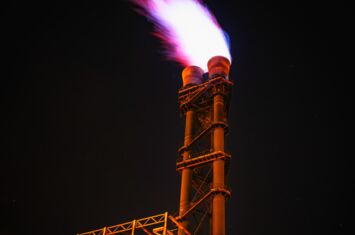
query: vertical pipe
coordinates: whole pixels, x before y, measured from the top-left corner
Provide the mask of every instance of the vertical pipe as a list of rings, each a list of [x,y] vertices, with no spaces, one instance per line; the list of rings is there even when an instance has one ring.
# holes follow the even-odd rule
[[[219,193],[214,196],[212,204],[212,235],[225,235],[225,199],[224,195]],[[224,160],[218,159],[213,162],[213,188],[224,188],[225,186]],[[214,96],[214,101],[213,118],[214,122],[223,122],[224,118],[224,99],[222,95],[218,94]],[[216,126],[213,131],[213,151],[224,151],[224,128],[221,126]]]
[[[225,197],[222,193],[218,193],[213,197],[212,204],[212,235],[225,235]],[[207,64],[208,68],[209,76],[212,79],[217,77],[228,78],[230,67],[230,62],[227,58],[220,56],[215,56],[210,59]],[[224,160],[218,159],[213,162],[213,175],[212,188],[225,188],[225,183]],[[224,108],[224,97],[220,94],[217,93],[213,98],[213,122],[224,122],[225,113]],[[213,130],[212,145],[214,151],[224,151],[224,128],[221,126],[215,126]]]
[[[182,216],[190,207],[190,196],[192,185],[192,169],[188,168],[184,168],[181,173],[181,183],[180,200],[179,215]],[[203,83],[203,75],[204,71],[200,68],[196,66],[189,66],[184,69],[182,73],[183,87],[193,86]],[[193,137],[194,132],[195,120],[195,111],[191,109],[186,112],[185,131],[184,142],[184,146],[188,146],[191,142]],[[181,221],[182,226],[187,230],[189,226],[189,222],[186,218]],[[183,159],[184,161],[190,158],[190,151],[185,151],[183,154]],[[183,229],[179,228],[178,235],[184,235],[186,234]]]
[[[164,215],[164,221],[163,234],[161,235],[166,235],[167,233],[167,229],[168,223],[167,225],[168,221],[168,212],[165,212]]]
[[[136,220],[133,220],[132,223],[132,228],[131,235],[134,235],[135,234]]]
[[[192,178],[192,169],[188,168],[186,168],[182,170],[181,177],[181,181],[180,202],[179,215],[181,216],[189,209],[190,205],[190,197]],[[195,116],[195,112],[192,110],[190,110],[186,112],[185,132],[184,141],[184,146],[187,146],[191,141],[193,137],[193,129]],[[183,160],[185,160],[189,159],[190,155],[190,151],[185,151],[183,154]],[[184,219],[181,223],[187,230],[190,222],[186,219]],[[180,229],[178,231],[178,235],[185,235],[184,231]]]

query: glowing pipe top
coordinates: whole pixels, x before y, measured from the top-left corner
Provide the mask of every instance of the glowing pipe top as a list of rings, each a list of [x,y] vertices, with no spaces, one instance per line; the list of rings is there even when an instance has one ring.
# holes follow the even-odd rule
[[[161,39],[167,48],[166,54],[169,59],[177,61],[185,66],[196,66],[201,67],[206,73],[207,69],[207,63],[209,59],[215,56],[221,56],[225,57],[231,61],[228,40],[225,34],[212,14],[199,0],[131,0],[135,3],[142,9],[145,16],[154,23],[156,31],[155,35]]]

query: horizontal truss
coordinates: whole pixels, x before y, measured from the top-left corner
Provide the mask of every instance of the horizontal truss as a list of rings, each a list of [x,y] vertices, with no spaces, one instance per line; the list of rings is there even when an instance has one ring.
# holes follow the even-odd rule
[[[144,232],[149,235],[172,235],[176,234],[177,228],[183,229],[187,235],[193,235],[189,231],[184,228],[176,219],[168,214],[166,211],[165,213],[152,216],[116,225],[105,227],[95,230],[83,233],[76,234],[79,235],[106,235],[125,234],[129,233],[132,235],[134,235],[136,231],[140,230]],[[168,225],[172,224],[173,225],[169,227]],[[172,222],[170,224],[168,222]]]

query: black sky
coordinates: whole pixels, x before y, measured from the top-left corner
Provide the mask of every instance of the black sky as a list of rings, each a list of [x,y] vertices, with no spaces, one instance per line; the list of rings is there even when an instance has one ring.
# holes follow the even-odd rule
[[[179,178],[175,170],[176,152],[183,140],[183,121],[177,106],[177,89],[181,86],[180,75],[182,66],[164,59],[160,42],[151,35],[152,25],[133,11],[129,1],[118,1],[67,2],[59,1],[35,2],[6,2],[2,7],[3,70],[1,82],[1,158],[0,235],[35,234],[49,234],[54,235],[73,234],[167,211],[174,212],[178,209]],[[230,133],[228,137],[228,148],[233,154],[230,177],[233,196],[229,203],[228,234],[250,235],[343,234],[353,226],[348,217],[351,184],[345,154],[345,128],[344,107],[350,97],[345,91],[346,74],[342,63],[347,50],[344,39],[350,17],[346,5],[341,1],[332,2],[286,1],[282,3],[269,1],[223,1],[211,0],[206,2],[231,38],[233,62],[231,77],[235,84],[230,116]]]

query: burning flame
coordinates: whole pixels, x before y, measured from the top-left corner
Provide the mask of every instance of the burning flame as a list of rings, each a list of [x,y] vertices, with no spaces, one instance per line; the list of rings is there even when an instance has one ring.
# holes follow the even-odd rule
[[[231,61],[231,56],[229,50],[229,46],[227,37],[210,11],[198,0],[131,0],[142,9],[145,16],[154,23],[156,30],[155,35],[161,39],[167,48],[167,58],[177,61],[185,66],[193,65],[198,66],[207,71],[207,61],[214,56],[223,56],[227,58]]]

